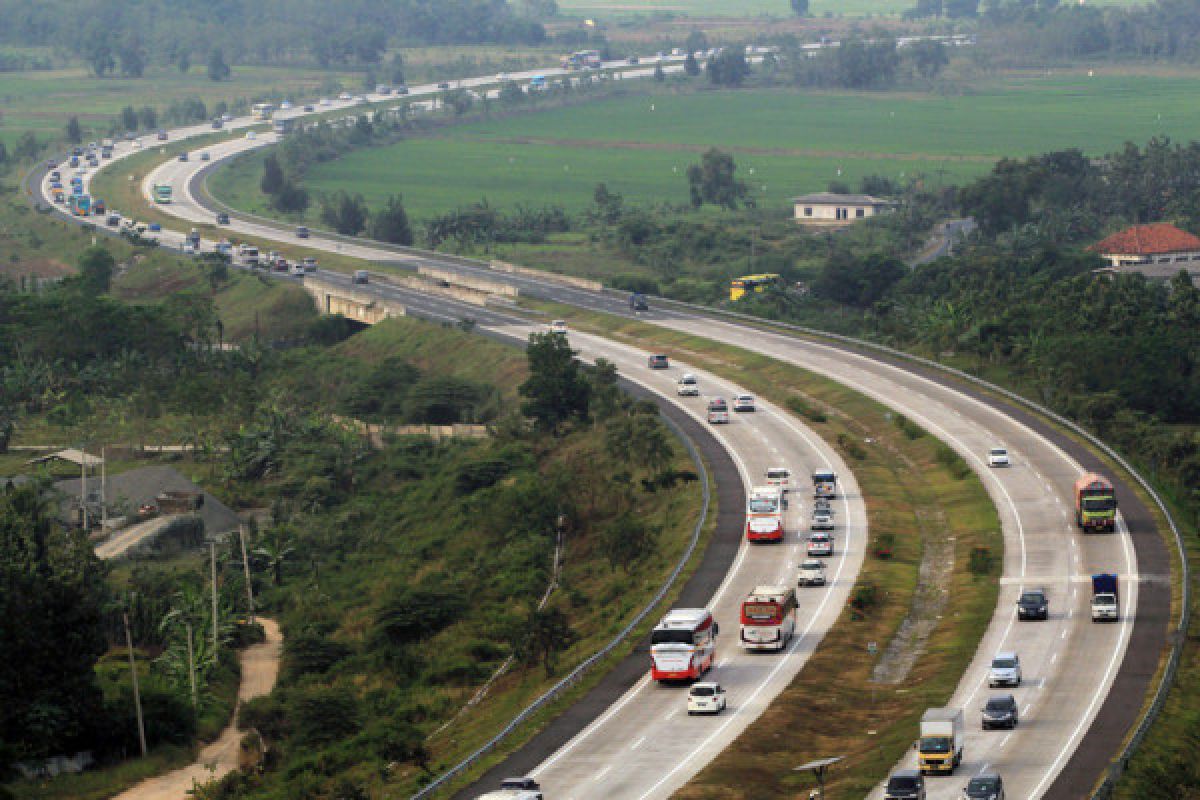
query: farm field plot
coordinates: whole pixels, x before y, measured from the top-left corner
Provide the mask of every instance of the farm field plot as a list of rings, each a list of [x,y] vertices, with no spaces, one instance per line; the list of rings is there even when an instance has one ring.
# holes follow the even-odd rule
[[[1016,77],[984,93],[954,97],[914,94],[852,93],[804,93],[782,90],[674,94],[652,93],[608,99],[591,104],[462,125],[430,138],[416,138],[393,146],[362,150],[310,170],[305,184],[316,193],[344,188],[363,194],[371,206],[381,205],[389,193],[403,194],[409,213],[418,219],[484,199],[496,208],[556,204],[575,211],[590,204],[595,185],[601,181],[633,203],[687,202],[686,168],[710,145],[733,152],[739,172],[761,204],[780,206],[791,196],[820,189],[839,177],[853,185],[866,173],[904,179],[920,173],[928,184],[956,182],[984,172],[1001,156],[1019,157],[1072,146],[1094,155],[1161,134],[1185,140],[1200,130],[1200,83],[1186,76],[1068,74]],[[209,183],[214,193],[239,207],[261,211],[259,156],[220,173]]]
[[[789,0],[614,0],[607,2],[600,0],[559,0],[558,5],[562,14],[573,16],[587,16],[605,18],[669,14],[693,17],[740,18],[765,16],[790,17],[792,13]],[[853,17],[898,15],[916,4],[907,0],[810,0],[810,16],[819,17],[827,15]],[[1131,5],[1137,0],[1097,0],[1096,5]]]

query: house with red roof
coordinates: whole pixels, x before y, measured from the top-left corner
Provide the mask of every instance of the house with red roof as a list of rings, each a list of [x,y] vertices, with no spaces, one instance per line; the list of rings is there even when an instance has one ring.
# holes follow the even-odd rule
[[[1088,247],[1089,251],[1100,254],[1110,268],[1133,267],[1130,271],[1143,272],[1147,274],[1167,271],[1174,275],[1181,269],[1186,269],[1190,272],[1200,270],[1200,238],[1166,222],[1134,226],[1113,234],[1099,242]],[[1188,267],[1189,262],[1198,262],[1195,269]]]

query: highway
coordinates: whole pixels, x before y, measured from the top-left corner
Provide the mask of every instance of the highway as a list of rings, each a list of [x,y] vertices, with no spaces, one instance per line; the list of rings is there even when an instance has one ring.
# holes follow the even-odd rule
[[[930,798],[956,797],[967,777],[985,769],[1002,773],[1011,797],[1076,798],[1087,791],[1135,718],[1155,666],[1169,615],[1169,564],[1147,514],[1127,491],[1120,493],[1127,521],[1116,534],[1081,535],[1072,524],[1070,491],[1076,476],[1095,463],[1080,447],[1041,423],[992,400],[900,365],[835,346],[731,323],[689,310],[663,306],[641,316],[646,322],[738,345],[826,375],[901,412],[953,447],[981,477],[1003,521],[1005,548],[1000,601],[980,647],[951,702],[967,711],[968,735],[964,765],[955,777],[930,779]],[[819,621],[842,604],[833,600],[815,609],[811,634],[798,640],[778,671],[768,658],[731,651],[729,603],[762,575],[753,570],[757,548],[744,548],[713,603],[725,631],[718,679],[730,686],[731,713],[716,720],[681,719],[677,728],[662,717],[679,698],[660,688],[639,683],[588,728],[548,754],[534,771],[557,798],[607,796],[636,798],[666,796],[716,754],[787,681],[823,630]],[[316,231],[303,247],[388,263],[425,263],[518,286],[523,295],[627,315],[626,295],[569,287],[552,280],[505,274],[434,254],[325,237]],[[1021,725],[1011,733],[979,731],[979,709],[990,692],[982,680],[992,655],[1000,649],[1019,652],[1027,680],[1015,693],[1021,708]],[[445,320],[471,317],[484,329],[513,334],[526,329],[516,316],[494,308],[481,308],[372,282],[368,290],[389,293],[416,315]],[[214,220],[194,195],[195,174],[206,165],[193,161],[163,163],[145,179],[172,182],[178,199],[163,210],[195,224]],[[1121,574],[1123,619],[1115,625],[1097,625],[1089,621],[1087,576],[1102,571]],[[738,452],[760,435],[768,441],[796,442],[795,421],[773,409],[755,415],[755,426],[739,422],[720,434]],[[570,339],[585,357],[611,357],[627,374],[643,355],[574,331]],[[1050,594],[1051,618],[1045,622],[1016,622],[1013,603],[1023,587],[1045,587]],[[298,242],[286,228],[233,218],[229,231],[293,244]],[[208,148],[214,161],[265,143],[259,140],[236,139]],[[1012,468],[989,470],[983,458],[989,446],[1007,446],[1013,456]],[[740,469],[748,486],[764,468],[761,438]],[[788,445],[806,467],[824,444]],[[839,532],[839,545],[860,535],[852,508],[845,510],[850,529]],[[732,394],[732,389],[715,376],[702,376],[702,385]],[[853,548],[838,555],[847,575],[855,573]],[[668,375],[648,379],[660,393],[672,390]],[[674,741],[679,729],[708,732]],[[828,596],[847,588],[836,581]],[[323,271],[323,279],[349,280]],[[191,132],[212,133],[205,125]]]

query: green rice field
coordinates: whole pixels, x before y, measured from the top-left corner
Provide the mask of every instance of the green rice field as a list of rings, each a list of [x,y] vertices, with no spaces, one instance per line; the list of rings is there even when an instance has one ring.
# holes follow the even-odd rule
[[[591,17],[609,19],[637,16],[662,16],[666,15],[704,18],[791,17],[792,13],[789,0],[615,0],[608,2],[601,0],[557,0],[561,14],[577,17]],[[809,11],[812,17],[835,16],[857,17],[897,15],[915,5],[914,0],[810,0]],[[1138,0],[1094,0],[1093,5],[1134,5]]]
[[[886,93],[809,93],[781,90],[641,94],[601,100],[591,104],[472,123],[391,146],[361,150],[311,170],[305,184],[316,193],[344,188],[363,194],[371,206],[380,206],[389,194],[402,194],[410,214],[419,220],[481,199],[499,208],[556,204],[576,211],[590,204],[595,185],[601,181],[633,203],[686,203],[688,195],[685,171],[709,145],[733,152],[742,178],[762,205],[780,206],[793,196],[822,189],[836,178],[855,184],[863,174],[880,174],[901,180],[920,175],[927,185],[958,182],[987,171],[996,159],[1075,147],[1095,156],[1159,134],[1186,141],[1200,132],[1200,82],[1184,75],[1089,75],[1085,72],[1015,77],[988,91],[958,97]],[[261,211],[259,155],[218,173],[209,184],[214,193],[242,209]]]

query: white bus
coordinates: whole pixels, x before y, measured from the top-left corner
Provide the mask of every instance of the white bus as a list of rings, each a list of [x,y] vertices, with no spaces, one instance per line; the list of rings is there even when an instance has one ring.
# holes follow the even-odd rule
[[[259,121],[266,121],[271,119],[275,107],[269,103],[257,103],[252,106],[252,118]]]
[[[747,501],[746,512],[745,534],[748,541],[783,542],[784,536],[783,511],[784,507],[783,494],[778,486],[754,487]]]
[[[718,626],[710,611],[702,608],[670,610],[651,634],[652,679],[656,681],[681,680],[696,680],[713,667],[716,637],[718,633]]]
[[[797,603],[794,589],[784,585],[765,585],[756,587],[744,600],[741,607],[741,618],[740,643],[742,647],[751,650],[768,650],[783,651],[795,632]]]

